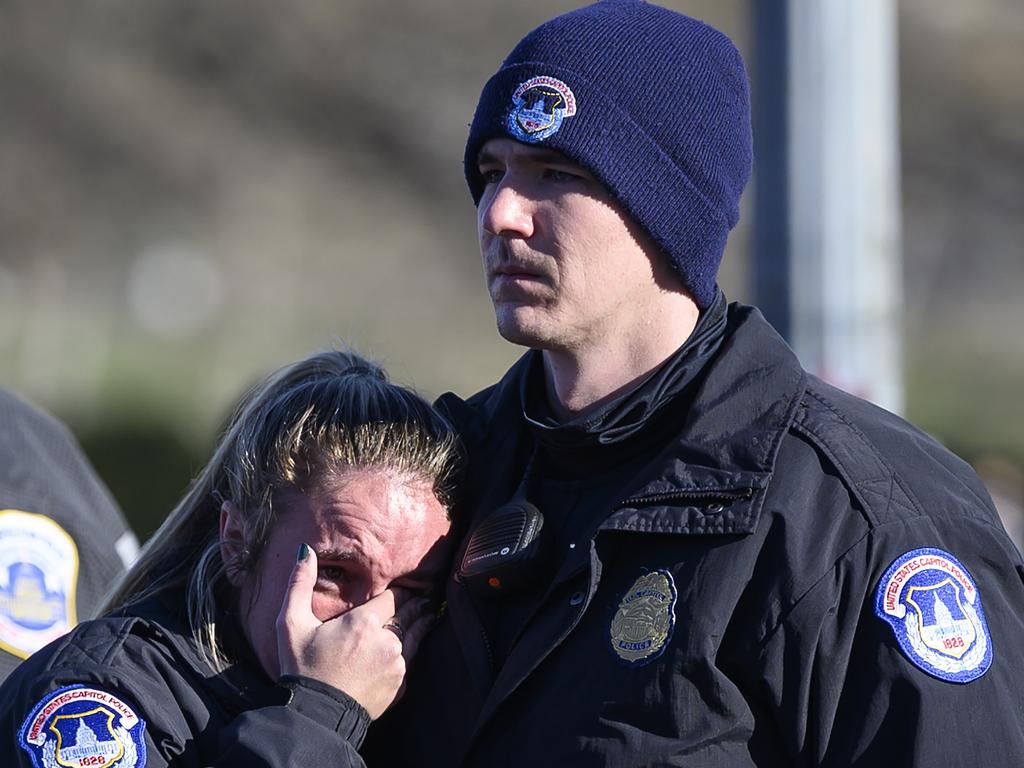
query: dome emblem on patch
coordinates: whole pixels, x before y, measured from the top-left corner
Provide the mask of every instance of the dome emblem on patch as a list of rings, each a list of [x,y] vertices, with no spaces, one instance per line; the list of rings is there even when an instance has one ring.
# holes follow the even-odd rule
[[[537,76],[525,81],[518,86],[512,95],[513,105],[508,117],[507,126],[510,133],[519,140],[530,143],[536,143],[552,136],[561,128],[564,119],[575,115],[577,110],[576,98],[571,89],[562,81],[549,76]]]
[[[71,536],[58,524],[46,516],[17,510],[0,510],[0,648],[21,658],[25,658],[51,641],[64,634],[76,623],[75,600],[79,561],[77,548]]]
[[[623,596],[610,627],[610,641],[612,650],[620,660],[632,666],[641,666],[651,662],[664,652],[673,633],[675,616],[676,591],[671,573],[663,568],[640,576]]]
[[[893,562],[880,581],[876,596],[876,614],[891,626],[901,649],[910,661],[930,675],[949,682],[967,683],[980,677],[986,672],[992,662],[992,645],[977,586],[966,568],[951,554],[935,548],[923,548],[908,552]]]
[[[40,700],[22,724],[19,734],[19,744],[31,757],[36,768],[56,768],[60,766],[87,766],[91,768],[133,768],[146,764],[146,746],[144,738],[145,721],[124,701],[110,692],[81,685],[71,685],[49,693]]]

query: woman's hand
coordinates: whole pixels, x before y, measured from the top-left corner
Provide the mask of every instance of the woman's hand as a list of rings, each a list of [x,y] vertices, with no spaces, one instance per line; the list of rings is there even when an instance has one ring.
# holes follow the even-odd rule
[[[378,718],[400,695],[406,671],[406,654],[411,655],[429,627],[429,615],[425,626],[421,610],[417,613],[414,607],[416,600],[406,600],[396,619],[404,631],[397,632],[384,626],[396,617],[395,593],[389,589],[335,618],[322,622],[312,613],[312,598],[317,576],[317,557],[310,547],[303,544],[305,557],[296,561],[276,624],[280,674],[301,675],[316,679],[342,690],[366,709],[372,719]]]

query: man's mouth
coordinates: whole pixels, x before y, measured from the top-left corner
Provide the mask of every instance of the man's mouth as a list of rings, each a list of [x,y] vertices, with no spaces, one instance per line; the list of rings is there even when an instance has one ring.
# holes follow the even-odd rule
[[[537,269],[519,265],[505,264],[491,270],[490,279],[492,289],[499,290],[506,288],[526,287],[547,282],[547,278],[543,272]]]
[[[515,264],[503,264],[490,270],[489,289],[493,302],[520,302],[525,301],[532,302],[547,293],[549,281],[543,272],[537,269]]]
[[[537,271],[524,267],[513,265],[503,265],[492,270],[492,278],[527,279],[539,279],[543,276]]]

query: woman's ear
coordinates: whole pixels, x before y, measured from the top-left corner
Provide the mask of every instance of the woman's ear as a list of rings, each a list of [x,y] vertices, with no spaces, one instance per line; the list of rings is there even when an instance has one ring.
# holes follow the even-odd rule
[[[234,587],[240,587],[245,579],[242,564],[244,560],[245,544],[242,514],[235,502],[228,500],[222,503],[220,513],[219,527],[220,549],[227,579]]]

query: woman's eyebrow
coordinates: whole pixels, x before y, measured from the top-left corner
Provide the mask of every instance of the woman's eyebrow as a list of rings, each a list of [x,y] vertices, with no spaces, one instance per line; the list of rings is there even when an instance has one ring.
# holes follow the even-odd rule
[[[359,553],[351,549],[323,548],[313,548],[317,556],[318,561],[352,561],[360,559]]]

